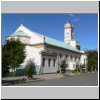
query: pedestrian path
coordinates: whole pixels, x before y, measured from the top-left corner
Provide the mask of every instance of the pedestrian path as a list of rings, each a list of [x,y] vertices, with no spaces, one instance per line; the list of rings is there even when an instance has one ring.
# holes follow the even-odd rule
[[[39,78],[47,80],[60,78],[63,77],[62,75],[57,73],[52,73],[54,74],[48,74],[36,75],[33,77],[38,78]]]
[[[61,74],[55,73],[51,73],[53,74],[48,74],[36,75],[32,76],[35,78],[46,79],[44,80],[54,79],[61,78],[63,76]],[[16,77],[7,77],[1,79],[3,80],[16,80],[26,78],[26,76],[18,76]]]

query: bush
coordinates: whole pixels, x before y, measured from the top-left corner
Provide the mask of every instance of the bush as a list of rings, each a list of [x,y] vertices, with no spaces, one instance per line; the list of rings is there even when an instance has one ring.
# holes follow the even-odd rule
[[[80,72],[80,67],[77,63],[75,70],[73,70],[73,74],[74,73]]]
[[[77,63],[76,68],[74,71],[73,69],[73,73],[79,73],[77,72],[85,73],[86,71],[86,69],[84,65],[78,65]]]
[[[62,74],[63,73],[67,72],[66,71],[66,69],[67,65],[65,60],[63,61],[62,62],[60,66]]]
[[[88,66],[87,69],[87,71],[92,72],[90,71],[95,71],[96,70],[96,66]]]
[[[33,78],[33,75],[36,74],[36,66],[34,62],[30,61],[29,61],[26,66],[25,69],[25,75],[29,78]]]
[[[60,70],[58,70],[57,73],[60,73]]]
[[[87,68],[87,72],[88,70],[90,72],[92,69],[92,67],[88,66]]]
[[[80,67],[81,73],[85,73],[86,71],[86,67],[84,65],[80,65]]]

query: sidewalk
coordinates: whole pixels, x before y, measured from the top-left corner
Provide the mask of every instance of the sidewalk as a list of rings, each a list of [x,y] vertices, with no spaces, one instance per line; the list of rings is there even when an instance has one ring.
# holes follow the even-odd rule
[[[35,78],[38,78],[46,80],[53,79],[61,78],[63,76],[57,73],[51,73],[53,74],[48,74],[36,75],[32,76]],[[27,77],[25,76],[19,76],[15,77],[7,77],[1,79],[3,80],[12,80],[23,79]]]
[[[56,73],[54,74],[48,74],[36,75],[32,76],[35,78],[31,80],[26,80],[26,76],[22,76],[12,77],[8,77],[2,78],[2,84],[3,86],[7,85],[16,84],[28,82],[32,82],[41,81],[53,79],[57,79],[63,77],[62,75]]]
[[[40,75],[36,75],[32,76],[34,77],[34,79],[28,80],[27,81],[26,76],[22,76],[12,77],[8,77],[2,78],[2,85],[4,86],[16,84],[22,83],[33,82],[41,81],[48,80],[58,79],[63,77],[67,76],[70,77],[77,76],[75,75],[79,75],[82,73],[77,73],[77,74],[69,72],[68,71],[65,75],[65,76],[61,75],[63,74],[58,73],[44,74]]]
[[[61,74],[57,73],[53,73],[51,74],[45,74],[39,75],[35,75],[34,78],[40,78],[45,80],[56,79],[63,77]]]

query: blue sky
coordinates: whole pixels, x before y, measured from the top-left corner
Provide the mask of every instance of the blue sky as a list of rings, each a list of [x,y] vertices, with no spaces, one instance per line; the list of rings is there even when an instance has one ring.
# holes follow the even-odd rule
[[[2,43],[4,43],[7,36],[11,35],[20,25],[21,24],[22,24],[31,30],[35,32],[37,32],[45,35],[51,37],[60,41],[64,41],[64,25],[68,20],[68,18],[69,16],[72,23],[74,26],[74,37],[80,44],[82,49],[86,50],[87,49],[97,49],[98,47],[98,15],[96,14],[2,14]]]

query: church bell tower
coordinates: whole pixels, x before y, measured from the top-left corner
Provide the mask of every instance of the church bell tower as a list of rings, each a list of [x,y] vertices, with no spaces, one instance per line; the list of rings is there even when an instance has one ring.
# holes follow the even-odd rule
[[[73,47],[79,50],[80,50],[80,46],[79,41],[78,43],[75,39],[74,41],[73,32],[73,26],[71,22],[70,23],[70,19],[68,19],[68,21],[64,26],[64,42],[67,44],[69,44]]]
[[[70,19],[68,19],[68,21],[64,26],[64,42],[70,44],[70,43],[73,39],[73,26],[70,21]]]

